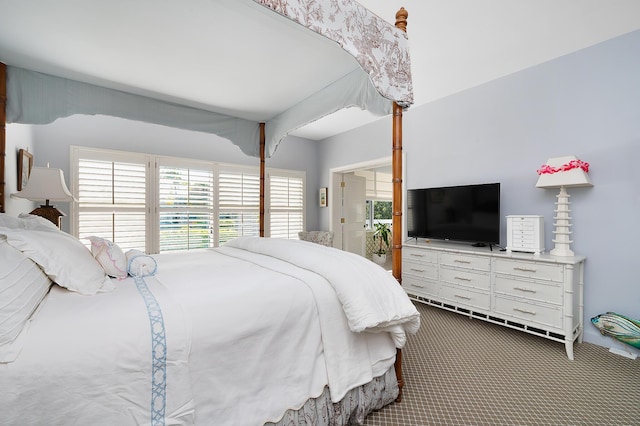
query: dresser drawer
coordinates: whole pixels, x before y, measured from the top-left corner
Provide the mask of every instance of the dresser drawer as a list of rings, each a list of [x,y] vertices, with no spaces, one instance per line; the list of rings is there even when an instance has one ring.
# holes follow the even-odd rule
[[[564,269],[562,265],[556,264],[548,264],[536,262],[521,262],[516,260],[504,259],[494,259],[494,272],[497,274],[508,274],[508,275],[535,279],[559,282],[562,282],[564,278]]]
[[[436,281],[427,280],[408,275],[403,275],[402,286],[406,293],[413,295],[428,297],[437,297],[438,293],[438,289],[439,285]]]
[[[457,306],[464,306],[475,309],[485,311],[489,311],[490,307],[490,298],[489,293],[487,293],[475,290],[442,284],[440,287],[439,298],[441,300],[446,300]]]
[[[413,261],[405,260],[403,263],[403,276],[407,275],[411,275],[415,276],[434,280],[438,280],[438,269],[437,264],[429,263],[421,263]]]
[[[478,256],[464,255],[453,253],[441,253],[440,258],[440,264],[443,266],[472,269],[484,271],[490,271],[490,257]]]
[[[562,308],[558,306],[553,306],[517,300],[506,297],[495,295],[493,310],[494,313],[517,319],[526,324],[534,323],[539,326],[546,328],[562,329],[563,325],[563,321]]]
[[[563,289],[561,285],[550,282],[537,281],[533,281],[509,277],[502,275],[496,275],[494,292],[518,297],[561,305],[563,302]]]
[[[410,261],[424,262],[433,263],[437,263],[438,258],[437,256],[437,252],[409,247],[404,246],[402,250],[402,256],[403,260]]]
[[[491,279],[489,273],[476,272],[458,269],[452,269],[442,268],[440,275],[441,282],[456,285],[460,285],[469,287],[473,287],[485,290],[490,290]]]

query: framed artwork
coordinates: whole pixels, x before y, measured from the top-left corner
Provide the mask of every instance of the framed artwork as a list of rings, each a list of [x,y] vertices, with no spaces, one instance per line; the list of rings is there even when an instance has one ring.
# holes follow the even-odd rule
[[[29,179],[30,173],[33,166],[33,155],[24,149],[19,149],[18,166],[18,182],[17,187],[18,191],[23,190],[26,186]]]
[[[319,191],[319,203],[320,207],[327,207],[327,192],[328,188],[326,187],[321,187]]]

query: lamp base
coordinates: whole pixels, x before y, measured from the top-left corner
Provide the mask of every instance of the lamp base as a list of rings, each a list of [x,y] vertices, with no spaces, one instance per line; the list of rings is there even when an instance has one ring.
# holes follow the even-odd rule
[[[30,214],[40,216],[50,221],[55,224],[59,228],[61,228],[61,218],[67,215],[52,205],[42,205],[30,212]]]

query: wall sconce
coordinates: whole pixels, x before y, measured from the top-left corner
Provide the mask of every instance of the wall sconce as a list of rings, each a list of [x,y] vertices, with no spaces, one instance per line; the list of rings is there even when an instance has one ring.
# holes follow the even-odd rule
[[[45,205],[42,205],[29,213],[40,216],[49,220],[60,228],[61,217],[66,214],[59,210],[49,202],[67,202],[76,201],[65,184],[63,171],[60,169],[45,167],[33,167],[30,174],[26,187],[16,193],[11,194],[12,197],[24,198],[33,201],[45,201]]]
[[[570,248],[571,239],[570,241],[571,230],[569,202],[569,196],[565,189],[568,187],[591,187],[593,185],[588,175],[589,164],[578,159],[574,156],[550,158],[538,171],[539,178],[536,184],[537,188],[560,188],[559,194],[557,195],[555,223],[554,237],[555,248],[549,252],[551,255],[560,256],[574,256],[573,252]]]

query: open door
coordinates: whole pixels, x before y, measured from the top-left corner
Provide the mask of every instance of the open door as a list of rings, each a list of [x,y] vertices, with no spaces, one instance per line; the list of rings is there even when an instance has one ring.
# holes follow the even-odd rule
[[[342,215],[341,219],[342,241],[342,250],[365,256],[366,219],[366,180],[364,177],[356,176],[352,173],[342,173],[341,190]]]

